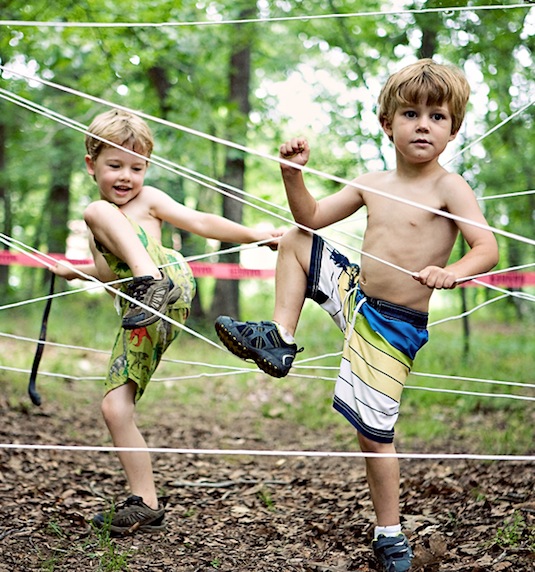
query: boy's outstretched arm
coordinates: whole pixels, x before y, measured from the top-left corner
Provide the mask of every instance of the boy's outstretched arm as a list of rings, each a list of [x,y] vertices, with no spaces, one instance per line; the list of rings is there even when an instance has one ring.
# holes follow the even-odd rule
[[[420,271],[415,278],[422,284],[431,288],[444,289],[453,289],[465,278],[487,272],[497,264],[499,259],[499,254],[497,242],[493,232],[485,228],[488,224],[482,213],[472,190],[466,182],[460,176],[456,176],[455,182],[456,186],[448,195],[447,211],[465,219],[475,222],[478,226],[466,222],[456,221],[456,224],[469,247],[469,251],[461,258],[443,268],[436,266],[428,266]]]
[[[156,189],[151,189],[154,199],[151,210],[156,217],[169,223],[178,228],[206,238],[218,240],[222,242],[245,244],[257,242],[265,242],[265,245],[275,251],[278,246],[278,242],[284,231],[279,229],[270,229],[266,230],[251,228],[214,214],[198,211],[185,206],[175,201],[165,193]]]
[[[90,264],[68,265],[57,263],[52,267],[50,267],[50,271],[62,278],[69,281],[76,279],[80,279],[84,280],[85,278],[75,271],[78,270],[88,275],[98,278],[98,273],[95,264]]]

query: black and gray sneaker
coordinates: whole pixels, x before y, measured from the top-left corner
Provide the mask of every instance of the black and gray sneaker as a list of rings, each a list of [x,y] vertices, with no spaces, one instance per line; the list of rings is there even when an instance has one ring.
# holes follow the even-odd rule
[[[93,524],[98,528],[102,528],[109,526],[110,536],[125,536],[133,534],[137,531],[148,532],[156,532],[165,530],[166,526],[164,522],[165,510],[162,506],[156,510],[152,509],[144,503],[141,497],[133,495],[129,497],[123,502],[116,505],[115,510],[105,514],[99,513],[92,520]]]
[[[177,301],[181,295],[182,291],[181,287],[175,286],[173,282],[166,274],[162,272],[163,276],[160,280],[150,276],[134,277],[126,289],[126,294],[138,301],[161,313],[165,313],[167,307]],[[125,329],[132,329],[145,327],[159,320],[159,316],[139,306],[138,304],[131,302],[122,319],[122,327]]]
[[[215,323],[216,332],[227,349],[242,359],[252,359],[261,370],[274,377],[280,378],[287,375],[293,363],[296,354],[304,349],[298,349],[296,343],[288,344],[283,340],[275,323],[270,321],[252,322],[243,322],[237,321],[227,316],[219,316]]]
[[[379,534],[378,538],[374,539],[372,543],[372,547],[375,555],[378,560],[384,567],[384,572],[405,572],[409,570],[411,566],[411,562],[413,558],[413,553],[410,547],[407,539],[405,535],[401,533],[392,537]]]

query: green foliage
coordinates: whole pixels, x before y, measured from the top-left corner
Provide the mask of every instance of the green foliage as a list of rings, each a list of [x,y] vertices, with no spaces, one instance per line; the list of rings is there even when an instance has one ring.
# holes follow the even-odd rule
[[[392,165],[392,147],[381,132],[373,111],[379,88],[388,74],[408,60],[426,54],[464,67],[475,92],[467,123],[459,137],[460,144],[467,144],[533,99],[534,82],[533,61],[534,37],[528,9],[393,13],[375,0],[358,3],[358,15],[353,2],[328,0],[299,2],[262,2],[257,15],[267,19],[289,16],[291,21],[243,23],[239,31],[251,40],[253,73],[251,88],[248,144],[255,149],[276,156],[279,143],[303,130],[312,143],[312,167],[348,179],[363,171]],[[8,26],[0,37],[0,61],[96,97],[164,119],[182,128],[151,122],[157,140],[157,154],[198,173],[221,180],[227,148],[187,132],[188,128],[224,139],[228,132],[232,111],[228,91],[228,57],[236,37],[236,24],[201,25],[197,23],[237,19],[245,8],[255,8],[255,2],[160,2],[155,5],[133,0],[119,4],[105,0],[79,4],[62,1],[39,6],[16,0],[6,5],[4,19],[39,21],[165,23],[181,25],[104,27]],[[6,127],[6,161],[0,179],[10,191],[0,210],[0,226],[24,242],[40,248],[47,246],[52,223],[44,216],[49,188],[58,164],[71,174],[69,217],[80,220],[85,205],[95,197],[95,187],[84,172],[82,135],[6,100],[0,100],[1,123]],[[461,171],[480,196],[533,189],[533,106],[463,154]],[[86,125],[104,106],[82,97],[32,83],[15,75],[1,74],[3,88]],[[214,190],[162,168],[152,166],[149,181],[193,207],[220,213],[222,199]],[[535,209],[534,194],[509,199],[485,201],[484,208],[491,224],[525,236],[531,236]],[[273,212],[284,214],[286,205],[277,164],[253,155],[247,157],[246,191],[281,206]],[[530,261],[527,247],[508,239],[501,239],[503,267]],[[311,176],[308,181],[318,198],[332,192],[338,184]],[[302,86],[305,100],[312,96],[315,106],[310,108],[308,124],[295,121],[308,105],[290,90],[293,85]],[[271,219],[278,226],[279,220],[247,206],[244,217],[248,225]],[[455,2],[407,2],[406,8],[446,8]],[[299,20],[298,16],[341,15],[348,12],[352,16]],[[59,146],[49,144],[58,137],[64,140]]]
[[[267,509],[271,511],[275,510],[275,503],[273,499],[269,490],[265,488],[262,488],[262,489],[258,491],[258,497],[261,502]]]
[[[94,527],[92,529],[94,534],[87,538],[81,545],[73,544],[69,550],[60,549],[54,552],[54,543],[57,539],[64,541],[68,535],[57,521],[49,521],[47,528],[47,532],[51,539],[53,555],[44,558],[41,564],[41,569],[51,572],[64,569],[65,563],[69,561],[71,557],[81,550],[96,568],[100,572],[125,572],[130,570],[129,563],[135,553],[133,549],[124,550],[110,537],[109,524],[99,529]]]
[[[513,515],[503,526],[498,528],[494,542],[502,548],[519,548],[524,547],[532,551],[535,550],[535,525],[529,524],[529,520],[525,518],[521,511],[515,511]]]

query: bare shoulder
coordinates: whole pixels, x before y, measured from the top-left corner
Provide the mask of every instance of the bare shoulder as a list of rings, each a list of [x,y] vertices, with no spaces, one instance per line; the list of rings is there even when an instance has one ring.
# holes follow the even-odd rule
[[[465,179],[459,174],[452,172],[444,171],[437,179],[433,185],[441,192],[453,197],[457,195],[474,194],[474,192]]]
[[[165,209],[169,209],[178,204],[173,198],[163,191],[155,187],[145,185],[135,199],[138,208],[142,208],[146,210],[156,217],[161,218],[158,213],[165,212]]]
[[[374,184],[379,184],[384,182],[388,180],[392,175],[392,171],[373,171],[371,172],[367,172],[360,175],[354,179],[354,182],[363,184],[364,185],[369,185],[370,187]]]
[[[144,185],[141,192],[138,196],[141,200],[145,201],[149,204],[153,203],[157,203],[158,201],[162,201],[173,200],[165,192],[153,186]]]
[[[387,171],[381,171],[377,172],[368,172],[355,177],[351,182],[354,187],[360,195],[364,198],[365,192],[369,189],[375,190],[376,189],[382,190],[389,185],[389,177],[392,175]]]
[[[456,173],[445,172],[439,179],[437,182],[436,187],[441,194],[444,204],[448,207],[456,210],[464,205],[476,203],[477,201],[475,193],[471,187],[463,177]]]
[[[161,215],[171,209],[174,202],[172,198],[161,190],[151,186],[143,186],[140,192],[131,200],[120,208],[127,215],[131,217],[143,226],[154,223],[157,219],[161,221],[166,219]]]

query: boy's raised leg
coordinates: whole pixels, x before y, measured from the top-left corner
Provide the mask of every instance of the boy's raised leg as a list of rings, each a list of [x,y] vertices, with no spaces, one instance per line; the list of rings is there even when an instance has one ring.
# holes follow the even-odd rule
[[[155,264],[128,219],[114,205],[102,200],[90,204],[84,213],[84,217],[96,240],[112,253],[127,264],[132,272],[133,279],[126,289],[126,294],[135,300],[144,304],[162,313],[181,296],[181,289],[175,286],[172,280],[162,271]],[[141,307],[135,303],[131,303],[123,316],[122,326],[126,329],[132,329],[145,327],[155,322],[160,318],[152,312]]]
[[[84,211],[84,219],[96,240],[104,246],[107,250],[115,255],[129,266],[133,276],[151,276],[155,278],[161,278],[161,273],[149,255],[126,216],[112,204],[103,200],[92,202]]]
[[[296,355],[299,350],[293,339],[305,298],[310,257],[312,245],[312,235],[297,229],[293,229],[282,237],[279,246],[276,274],[274,321],[250,322],[240,322],[228,316],[220,316],[214,324],[219,337],[228,350],[243,359],[252,359],[258,367],[273,377],[285,377],[289,371]]]

